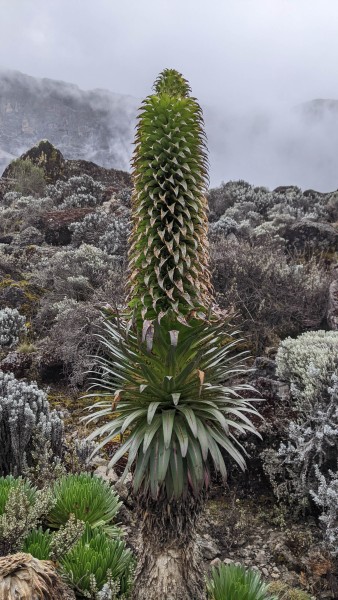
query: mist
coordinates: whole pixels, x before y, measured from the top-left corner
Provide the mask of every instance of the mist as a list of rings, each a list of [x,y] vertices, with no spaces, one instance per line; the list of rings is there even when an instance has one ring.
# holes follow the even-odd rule
[[[332,191],[338,188],[338,102],[316,101],[284,109],[272,106],[261,110],[243,110],[222,115],[217,108],[208,108],[204,111],[210,151],[211,177],[211,185],[216,186],[222,181],[243,179],[254,185],[261,185],[273,188],[283,185],[296,185],[304,189],[313,189],[324,192]]]
[[[290,184],[326,191],[338,188],[337,149],[338,128],[334,102],[324,104],[315,112],[305,108],[315,99],[338,100],[338,82],[336,65],[338,52],[338,2],[333,0],[210,0],[207,5],[203,0],[130,0],[124,3],[117,3],[110,0],[60,0],[54,3],[43,0],[0,0],[0,66],[41,78],[47,78],[76,84],[82,90],[107,90],[125,98],[140,100],[150,93],[153,82],[160,71],[167,67],[176,68],[187,78],[204,111],[209,142],[212,186],[230,179],[245,179],[252,183],[271,187]],[[120,155],[120,168],[127,168],[132,148],[132,133],[136,112],[134,100],[125,100],[125,107],[116,106],[118,116],[114,121],[114,155]],[[95,150],[90,144],[85,147],[86,156],[95,157]],[[12,154],[9,148],[1,147],[0,152]],[[121,118],[128,113],[130,126]],[[95,109],[99,115],[101,107],[95,104]]]

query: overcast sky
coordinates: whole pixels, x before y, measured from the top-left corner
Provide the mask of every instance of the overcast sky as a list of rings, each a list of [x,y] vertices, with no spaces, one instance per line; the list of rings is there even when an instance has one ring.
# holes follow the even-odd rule
[[[75,83],[84,89],[103,88],[141,98],[150,92],[155,76],[165,67],[176,68],[187,77],[206,114],[206,125],[210,140],[211,158],[214,162],[213,179],[248,178],[253,182],[270,185],[292,183],[320,189],[338,187],[338,163],[332,156],[337,155],[338,129],[330,136],[332,125],[330,119],[319,129],[317,124],[312,138],[290,114],[295,105],[317,98],[338,98],[338,0],[0,0],[0,66],[21,71],[29,75],[59,79]],[[304,143],[316,147],[302,153],[303,141],[297,138],[305,134]],[[300,152],[299,168],[293,164]],[[290,177],[292,181],[282,181],[281,177]]]

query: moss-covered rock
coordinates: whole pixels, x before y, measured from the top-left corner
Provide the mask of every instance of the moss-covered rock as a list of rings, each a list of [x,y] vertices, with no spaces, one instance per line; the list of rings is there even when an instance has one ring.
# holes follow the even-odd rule
[[[10,307],[11,308],[17,308],[22,315],[23,313],[26,317],[30,317],[35,313],[38,306],[38,303],[44,292],[40,287],[32,284],[28,281],[24,279],[16,281],[9,276],[5,276],[0,283],[0,308]]]

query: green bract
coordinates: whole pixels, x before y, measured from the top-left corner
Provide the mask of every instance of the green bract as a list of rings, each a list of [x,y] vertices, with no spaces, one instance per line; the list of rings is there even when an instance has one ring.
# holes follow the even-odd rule
[[[51,548],[52,535],[48,530],[44,532],[41,527],[32,531],[27,537],[24,542],[22,551],[30,554],[34,557],[40,560],[49,560],[50,556]]]
[[[116,516],[121,505],[118,496],[112,489],[109,484],[98,477],[92,476],[88,474],[82,474],[78,475],[67,475],[56,482],[53,489],[53,493],[56,499],[56,503],[48,516],[48,524],[53,528],[58,528],[67,522],[71,513],[77,519],[86,523],[93,528],[102,527],[107,534],[113,537],[121,535],[121,529],[112,523]]]
[[[4,514],[5,507],[11,490],[16,488],[20,485],[23,485],[23,490],[27,497],[31,505],[33,505],[35,500],[36,493],[36,489],[27,480],[23,480],[21,477],[15,478],[10,475],[4,477],[0,477],[0,515]]]
[[[197,497],[201,491],[208,487],[211,464],[226,479],[226,469],[222,453],[224,451],[234,459],[241,468],[245,468],[243,450],[234,433],[257,433],[247,414],[258,415],[249,398],[244,398],[241,393],[251,391],[250,385],[234,384],[233,379],[247,370],[240,355],[234,355],[235,341],[227,335],[223,324],[212,324],[199,320],[191,327],[172,322],[162,319],[161,323],[145,324],[142,339],[120,320],[107,320],[104,324],[104,333],[100,336],[105,355],[98,358],[102,370],[93,385],[99,384],[110,398],[93,406],[98,410],[86,419],[90,421],[110,415],[112,411],[112,394],[118,415],[93,432],[88,438],[103,437],[99,447],[111,441],[117,434],[123,435],[123,443],[110,462],[110,468],[125,454],[129,454],[124,476],[134,463],[133,482],[134,491],[156,498],[165,495],[167,499],[185,497],[190,489]]]
[[[128,592],[130,576],[130,573],[133,566],[133,559],[131,551],[127,549],[124,542],[120,540],[113,540],[106,536],[106,534],[98,529],[93,530],[87,525],[86,530],[80,541],[67,553],[65,557],[61,562],[61,566],[69,582],[79,593],[89,591],[91,575],[94,575],[98,589],[101,589],[111,575],[112,580],[120,580],[120,594]]]
[[[176,71],[167,69],[162,72],[154,84],[155,93],[144,100],[140,111],[133,162],[134,191],[133,196],[133,226],[129,256],[129,307],[134,310],[138,318],[150,320],[159,319],[172,309],[179,320],[184,321],[190,311],[205,312],[212,302],[207,235],[207,205],[205,197],[208,180],[207,160],[202,111],[195,98],[189,96],[190,88],[186,80]]]
[[[270,594],[268,589],[268,585],[262,581],[261,576],[258,572],[252,570],[248,570],[241,566],[237,565],[222,565],[213,568],[211,576],[207,583],[208,594],[211,600],[276,600],[276,597]]]

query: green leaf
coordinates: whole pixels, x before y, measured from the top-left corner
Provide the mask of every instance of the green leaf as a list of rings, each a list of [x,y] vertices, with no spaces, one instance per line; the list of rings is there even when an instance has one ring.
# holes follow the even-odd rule
[[[147,427],[146,432],[144,436],[143,447],[143,452],[145,453],[150,445],[152,441],[155,434],[156,434],[162,423],[161,415],[157,415],[153,420],[151,426]]]
[[[152,421],[158,407],[161,403],[160,401],[155,401],[157,402],[151,402],[148,407],[147,416],[147,423],[150,425]]]
[[[165,448],[169,448],[169,447],[171,440],[175,417],[176,411],[174,410],[167,410],[162,412],[162,417],[163,435]]]
[[[196,437],[197,437],[198,430],[197,428],[197,424],[194,412],[193,410],[186,406],[182,406],[178,405],[177,408],[184,416],[195,438]]]
[[[182,456],[182,457],[186,457],[188,447],[189,439],[187,432],[186,426],[181,418],[176,418],[175,423],[175,433],[179,443]]]

